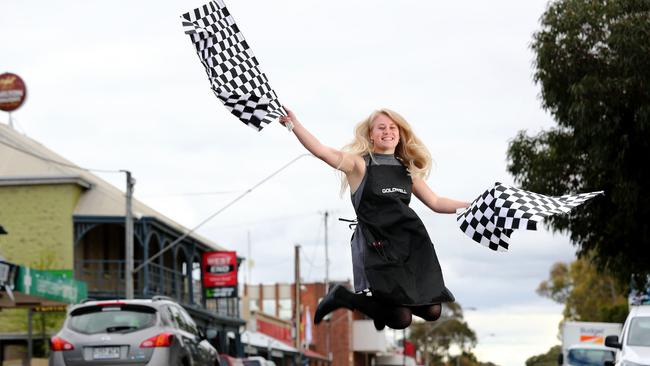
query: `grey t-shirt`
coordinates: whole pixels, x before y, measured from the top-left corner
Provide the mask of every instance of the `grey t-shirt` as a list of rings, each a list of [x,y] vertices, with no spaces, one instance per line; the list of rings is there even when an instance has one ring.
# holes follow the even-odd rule
[[[359,226],[357,224],[351,242],[352,258],[354,285],[355,291],[360,292],[370,288],[368,281],[365,275],[363,260],[366,248],[365,238]],[[396,159],[393,154],[373,154],[375,159],[371,159],[369,155],[363,156],[367,166],[370,162],[370,165],[402,165],[400,161]],[[358,188],[351,195],[351,200],[356,213],[360,204],[363,191],[367,178],[367,169]]]

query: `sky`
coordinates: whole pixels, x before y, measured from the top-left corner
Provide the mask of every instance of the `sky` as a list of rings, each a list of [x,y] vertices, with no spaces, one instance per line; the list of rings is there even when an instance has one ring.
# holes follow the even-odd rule
[[[427,182],[438,195],[471,201],[496,181],[515,184],[505,167],[508,143],[521,129],[533,134],[554,125],[552,117],[540,107],[539,86],[533,82],[534,56],[529,47],[547,2],[538,0],[468,1],[349,1],[247,0],[226,3],[281,100],[316,137],[329,146],[340,147],[351,140],[353,127],[377,108],[388,107],[404,115],[434,156],[434,167]],[[2,0],[0,8],[0,71],[20,74],[29,89],[24,106],[12,115],[15,128],[84,168],[130,170],[136,179],[135,197],[187,227],[193,227],[305,151],[292,134],[275,122],[258,133],[234,119],[213,95],[203,69],[187,36],[183,34],[179,15],[204,3],[200,1],[36,1]],[[561,306],[538,296],[534,289],[546,278],[553,262],[574,260],[576,251],[565,234],[547,231],[514,233],[508,253],[496,253],[471,241],[457,228],[454,215],[435,214],[414,199],[411,205],[422,218],[434,243],[448,287],[467,310],[466,317],[480,339],[475,352],[480,359],[506,366],[522,365],[528,357],[547,351],[557,341],[557,326],[561,318]],[[199,233],[252,259],[253,267],[245,270],[240,279],[256,283],[291,282],[293,278],[293,246],[302,245],[303,280],[320,282],[325,276],[323,212],[329,212],[328,233],[331,279],[351,280],[350,229],[336,218],[354,218],[348,195],[339,196],[339,177],[333,169],[311,157],[302,157],[199,229]],[[123,174],[97,174],[120,188],[125,187]],[[0,123],[8,123],[8,114],[1,113]]]

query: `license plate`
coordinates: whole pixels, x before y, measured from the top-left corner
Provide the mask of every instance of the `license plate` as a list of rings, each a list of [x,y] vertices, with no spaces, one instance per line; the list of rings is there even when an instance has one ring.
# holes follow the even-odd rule
[[[115,359],[120,358],[120,347],[95,347],[93,350],[93,359]]]

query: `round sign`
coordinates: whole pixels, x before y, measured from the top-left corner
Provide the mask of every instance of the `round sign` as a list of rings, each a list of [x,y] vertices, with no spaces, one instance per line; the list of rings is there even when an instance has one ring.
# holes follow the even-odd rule
[[[19,108],[24,102],[27,93],[25,85],[22,79],[17,75],[10,73],[0,74],[0,110],[10,112]]]

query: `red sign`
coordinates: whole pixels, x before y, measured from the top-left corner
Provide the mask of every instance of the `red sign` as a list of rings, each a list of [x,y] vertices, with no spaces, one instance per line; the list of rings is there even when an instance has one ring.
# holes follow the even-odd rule
[[[415,344],[407,340],[405,341],[404,342],[404,351],[403,351],[405,355],[413,357],[416,357],[416,353]]]
[[[207,252],[203,254],[202,262],[203,276],[203,285],[205,289],[226,288],[231,288],[236,290],[237,286],[237,261],[236,252],[231,251],[229,252]],[[210,294],[214,293],[216,297],[230,297],[218,295],[223,291],[208,291]]]
[[[27,93],[25,85],[22,79],[17,75],[10,73],[0,74],[0,110],[10,112],[19,108],[24,102]]]

